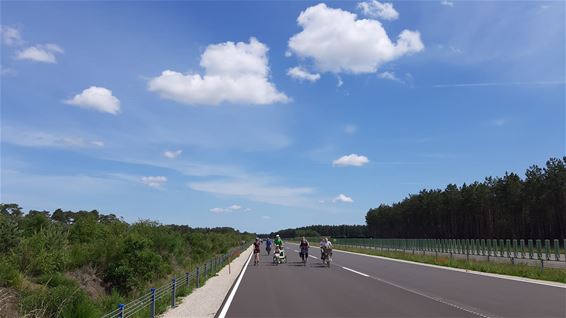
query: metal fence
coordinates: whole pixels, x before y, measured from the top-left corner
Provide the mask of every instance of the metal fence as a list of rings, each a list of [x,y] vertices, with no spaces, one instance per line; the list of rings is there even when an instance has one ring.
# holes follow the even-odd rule
[[[562,262],[566,261],[564,250],[561,250],[560,241],[557,239],[552,240],[546,239],[544,240],[504,239],[362,239],[347,238],[343,239],[335,239],[335,244],[343,245],[349,247],[362,247],[392,251],[399,251],[416,253],[421,252],[444,253],[448,254],[473,255],[490,257],[501,257],[513,259],[519,259]],[[566,246],[566,238],[563,242],[562,247]]]
[[[116,309],[102,316],[102,318],[124,318],[133,317],[137,314],[147,316],[154,318],[156,315],[156,305],[162,302],[170,302],[164,306],[176,307],[176,297],[190,293],[191,287],[198,288],[208,279],[230,262],[233,257],[245,250],[248,246],[245,244],[233,249],[229,252],[210,259],[190,272],[185,272],[181,277],[173,276],[170,282],[158,288],[150,288],[149,292],[125,304],[118,304]]]

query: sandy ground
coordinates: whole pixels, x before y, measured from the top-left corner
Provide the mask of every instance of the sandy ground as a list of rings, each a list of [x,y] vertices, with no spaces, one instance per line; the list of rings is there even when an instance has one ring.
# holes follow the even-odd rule
[[[182,317],[203,317],[212,318],[219,310],[224,300],[235,281],[242,270],[252,250],[251,245],[247,250],[241,253],[239,257],[233,260],[230,265],[231,270],[230,274],[228,265],[221,269],[217,276],[210,278],[205,285],[200,288],[196,289],[189,295],[181,299],[177,307],[170,309],[161,316],[165,318]]]

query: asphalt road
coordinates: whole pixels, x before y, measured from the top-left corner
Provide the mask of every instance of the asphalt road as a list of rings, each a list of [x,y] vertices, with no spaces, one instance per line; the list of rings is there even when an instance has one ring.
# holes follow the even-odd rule
[[[260,264],[254,267],[251,261],[246,269],[231,301],[226,303],[226,317],[533,317],[566,317],[566,286],[558,287],[472,274],[335,251],[331,268],[324,267],[318,258],[320,254],[318,248],[311,248],[311,255],[318,259],[310,258],[307,266],[303,266],[297,252],[299,246],[287,243],[288,264],[272,265],[271,258],[262,251]]]

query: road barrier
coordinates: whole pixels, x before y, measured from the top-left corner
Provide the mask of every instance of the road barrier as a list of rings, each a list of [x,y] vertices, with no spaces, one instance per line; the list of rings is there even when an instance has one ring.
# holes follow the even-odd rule
[[[116,309],[102,316],[101,318],[125,318],[138,316],[147,311],[144,317],[148,316],[152,318],[156,317],[156,304],[163,302],[169,302],[171,307],[176,307],[176,297],[188,294],[191,290],[191,286],[194,288],[198,288],[209,278],[213,276],[225,265],[226,265],[248,247],[246,243],[233,249],[229,252],[210,259],[190,272],[185,272],[179,280],[177,276],[172,277],[171,282],[158,288],[150,288],[149,293],[143,295],[125,304],[118,304]],[[200,271],[204,265],[204,271]]]
[[[377,249],[389,251],[399,251],[424,254],[429,253],[440,253],[449,254],[466,255],[467,260],[471,256],[486,256],[488,260],[492,257],[509,258],[513,264],[516,259],[533,260],[539,260],[542,269],[545,261],[562,262],[566,262],[566,257],[557,238],[552,241],[548,239],[544,240],[490,239],[372,239],[350,238],[339,238],[333,240],[335,244],[355,248],[362,248]],[[566,246],[566,238],[563,242],[562,247]]]

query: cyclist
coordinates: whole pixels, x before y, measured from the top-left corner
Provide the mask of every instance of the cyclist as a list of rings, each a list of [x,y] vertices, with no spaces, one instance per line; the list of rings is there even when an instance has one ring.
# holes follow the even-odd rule
[[[324,261],[324,253],[325,239],[326,238],[322,237],[321,238],[319,245],[321,253],[321,261]]]
[[[267,255],[270,255],[271,248],[272,242],[270,238],[267,238],[266,243],[266,249]]]
[[[254,247],[253,251],[254,255],[254,266],[259,264],[259,258],[260,248],[261,242],[259,238],[256,238],[255,242],[253,243]]]
[[[321,252],[323,253],[321,258],[324,260],[326,257],[331,257],[332,255],[332,251],[333,247],[331,242],[330,241],[326,236],[323,241],[322,243],[321,241],[322,246],[321,247]]]
[[[308,250],[310,246],[309,243],[304,236],[303,236],[300,243],[300,256],[303,260],[305,263],[308,258]]]
[[[275,239],[274,242],[275,245],[278,246],[282,249],[283,245],[283,242],[278,234],[277,234]]]

